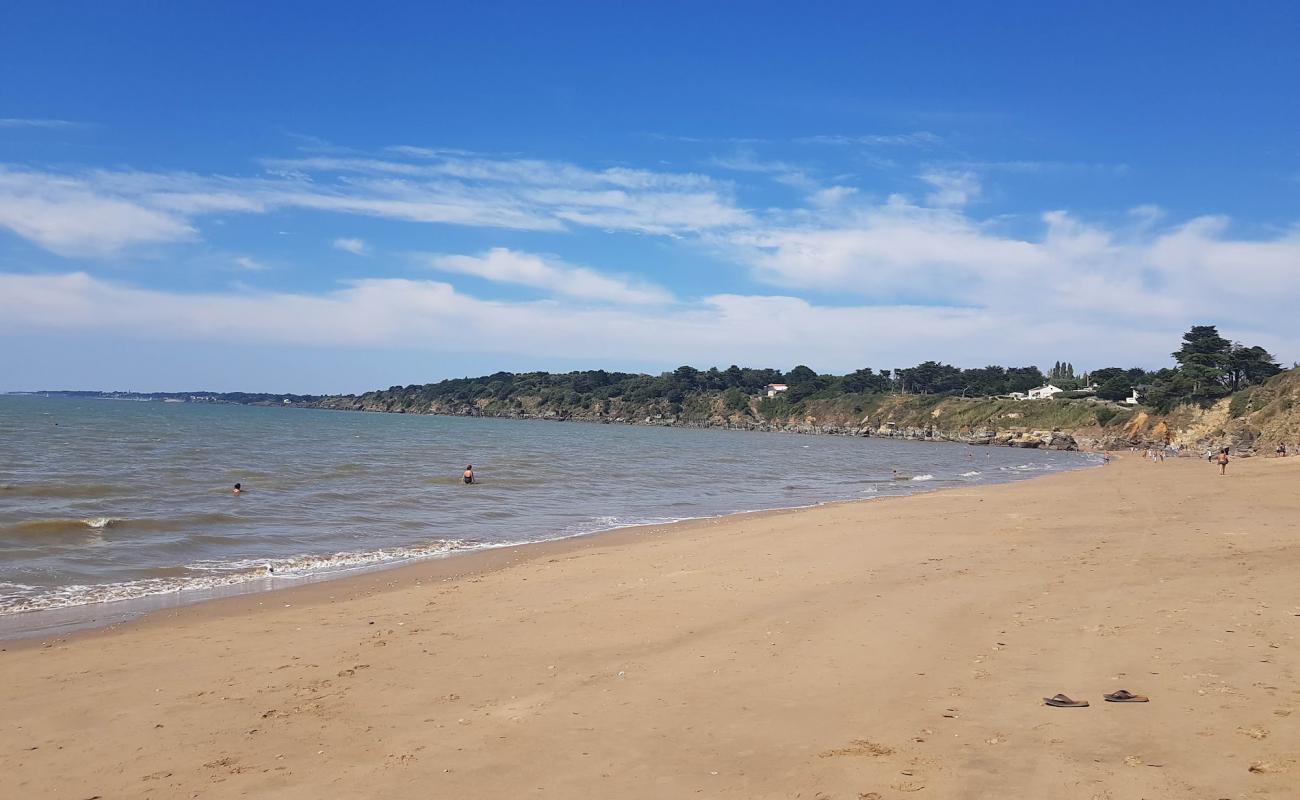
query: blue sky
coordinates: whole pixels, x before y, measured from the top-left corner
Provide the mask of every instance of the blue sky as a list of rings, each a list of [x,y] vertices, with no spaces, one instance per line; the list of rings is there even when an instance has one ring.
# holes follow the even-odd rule
[[[362,9],[343,5],[130,3],[32,3],[8,8],[0,32],[0,389],[87,388],[349,391],[507,369],[667,369],[679,365],[809,366],[824,371],[900,367],[933,357],[959,364],[1164,365],[1186,327],[1204,322],[1290,361],[1300,358],[1300,172],[1296,6],[1282,3],[863,4],[859,3],[483,3]]]

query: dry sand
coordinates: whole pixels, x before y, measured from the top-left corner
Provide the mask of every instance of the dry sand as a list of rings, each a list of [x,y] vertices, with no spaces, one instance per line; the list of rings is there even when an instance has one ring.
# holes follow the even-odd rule
[[[638,530],[413,567],[284,592],[214,602],[59,641],[0,645],[0,798],[589,798],[1300,798],[1300,686],[1296,682],[1300,625],[1300,459],[1235,461],[1227,478],[1199,459],[1152,465],[1132,456],[1108,467],[1017,484]],[[1148,705],[1102,703],[1101,693],[1121,688],[1151,696]],[[1088,709],[1047,708],[1040,698],[1060,692],[1092,701]]]

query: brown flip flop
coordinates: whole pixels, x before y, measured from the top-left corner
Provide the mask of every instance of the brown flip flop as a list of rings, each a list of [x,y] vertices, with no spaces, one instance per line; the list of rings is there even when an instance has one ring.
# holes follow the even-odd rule
[[[1089,702],[1085,700],[1083,701],[1076,701],[1063,694],[1058,694],[1050,698],[1044,698],[1044,702],[1050,706],[1068,708],[1080,708],[1089,706]]]
[[[1103,695],[1104,699],[1109,702],[1122,703],[1142,703],[1149,702],[1149,698],[1141,695],[1136,695],[1126,690],[1122,689],[1115,692]]]

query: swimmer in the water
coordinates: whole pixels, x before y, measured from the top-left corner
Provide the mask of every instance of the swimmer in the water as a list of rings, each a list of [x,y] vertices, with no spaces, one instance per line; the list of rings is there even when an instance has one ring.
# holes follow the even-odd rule
[[[463,474],[463,480],[465,484],[472,484],[475,482],[475,478],[472,465],[467,465]]]
[[[242,494],[242,488],[241,483],[235,483],[232,492],[233,495],[238,495]]]

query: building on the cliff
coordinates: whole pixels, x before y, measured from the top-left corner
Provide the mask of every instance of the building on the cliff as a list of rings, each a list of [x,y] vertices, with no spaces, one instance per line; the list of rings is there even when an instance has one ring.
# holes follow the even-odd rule
[[[1050,399],[1064,390],[1051,384],[1047,384],[1043,386],[1029,391],[1026,398],[1032,400],[1043,399]]]
[[[1139,405],[1141,398],[1140,390],[1146,387],[1135,387],[1131,389],[1131,394],[1129,397],[1125,398],[1123,402],[1130,405]]]
[[[774,398],[777,394],[785,392],[788,390],[788,385],[784,384],[771,383],[765,386],[766,396],[769,398]]]

